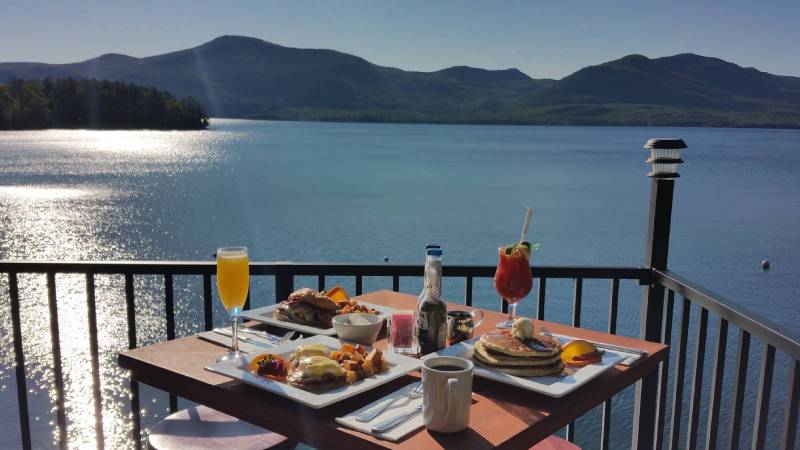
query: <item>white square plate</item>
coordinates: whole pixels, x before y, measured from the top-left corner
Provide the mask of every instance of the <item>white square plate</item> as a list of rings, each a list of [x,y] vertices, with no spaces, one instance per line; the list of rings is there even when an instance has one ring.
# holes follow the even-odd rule
[[[287,329],[295,330],[305,334],[329,336],[335,336],[337,331],[332,327],[325,329],[293,322],[285,321],[280,320],[274,317],[274,312],[278,305],[276,304],[240,312],[240,317],[251,320]],[[359,304],[372,308],[378,311],[378,315],[384,320],[388,316],[396,309],[385,306],[359,302]]]
[[[600,363],[588,365],[577,369],[570,375],[559,377],[555,376],[523,377],[510,375],[480,366],[476,363],[474,369],[474,375],[529,390],[549,396],[559,398],[571,392],[620,362],[635,355],[603,348],[604,354]],[[475,338],[450,346],[438,352],[423,356],[423,360],[436,356],[452,356],[461,357],[472,360],[475,343],[480,337]],[[571,338],[556,337],[564,344],[572,340]]]
[[[231,377],[264,390],[301,403],[312,408],[319,409],[377,387],[418,369],[421,364],[420,360],[391,352],[383,352],[384,357],[390,366],[389,370],[349,385],[344,385],[330,390],[319,392],[308,391],[294,387],[286,383],[267,379],[251,373],[247,368],[249,364],[258,354],[247,355],[245,365],[235,366],[228,363],[216,363],[206,367],[206,370]],[[296,340],[270,349],[266,349],[261,353],[271,353],[279,355],[286,359],[300,344],[320,343],[334,350],[341,349],[340,340],[326,336],[313,336],[308,338]]]

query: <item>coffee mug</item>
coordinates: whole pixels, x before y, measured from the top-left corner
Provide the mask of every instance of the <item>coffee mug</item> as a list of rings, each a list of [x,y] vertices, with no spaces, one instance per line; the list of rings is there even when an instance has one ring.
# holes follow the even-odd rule
[[[445,433],[452,433],[464,430],[468,427],[471,401],[473,370],[473,363],[466,359],[454,357],[432,357],[423,361],[422,368],[423,402],[423,420],[426,427],[433,431]]]
[[[474,310],[470,312],[464,311],[448,311],[446,320],[447,338],[448,345],[472,338],[474,334],[474,330],[482,322],[484,314],[479,310]]]

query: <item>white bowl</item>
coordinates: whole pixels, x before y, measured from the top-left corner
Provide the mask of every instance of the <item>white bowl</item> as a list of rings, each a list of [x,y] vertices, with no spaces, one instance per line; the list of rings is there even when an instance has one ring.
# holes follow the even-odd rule
[[[362,313],[352,313],[335,316],[332,321],[338,337],[342,340],[349,341],[366,345],[371,345],[375,342],[383,324],[383,319],[374,314]]]

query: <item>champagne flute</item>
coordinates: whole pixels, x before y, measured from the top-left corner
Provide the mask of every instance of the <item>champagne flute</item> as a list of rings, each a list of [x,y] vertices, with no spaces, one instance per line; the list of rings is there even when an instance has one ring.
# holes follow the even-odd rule
[[[223,357],[218,361],[234,361],[242,358],[238,345],[238,324],[239,316],[247,298],[249,287],[249,264],[248,251],[246,247],[226,247],[217,249],[217,282],[220,300],[230,315],[232,331],[232,342],[229,354]]]

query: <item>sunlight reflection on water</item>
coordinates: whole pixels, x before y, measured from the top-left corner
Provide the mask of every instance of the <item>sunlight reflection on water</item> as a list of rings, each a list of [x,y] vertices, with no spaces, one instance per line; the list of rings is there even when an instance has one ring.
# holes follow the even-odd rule
[[[9,202],[14,201],[55,201],[68,199],[72,199],[94,195],[102,194],[102,191],[93,191],[89,189],[37,186],[0,186],[0,197]]]
[[[51,260],[122,259],[136,257],[155,245],[144,237],[148,234],[147,225],[156,221],[150,210],[129,197],[148,195],[147,190],[131,182],[147,183],[150,175],[158,173],[168,176],[184,171],[201,171],[217,162],[220,157],[216,144],[221,140],[231,140],[230,132],[205,132],[48,130],[39,132],[4,132],[0,146],[0,259]],[[96,438],[86,305],[86,280],[83,275],[62,275],[56,277],[69,449],[96,448]],[[130,448],[130,410],[128,374],[116,366],[117,353],[127,347],[127,329],[122,276],[100,275],[96,277],[99,357],[105,446],[110,449]],[[22,323],[31,424],[35,448],[51,447],[57,444],[54,386],[46,281],[43,274],[20,274],[19,279]],[[136,279],[137,327],[140,344],[164,340],[163,296],[163,281],[148,276]],[[0,394],[10,396],[15,389],[9,310],[5,307],[0,312],[1,341],[0,356]],[[143,418],[143,426],[164,413],[166,402],[157,395],[146,406],[149,411]],[[8,280],[3,276],[0,285],[3,306],[8,304]]]

